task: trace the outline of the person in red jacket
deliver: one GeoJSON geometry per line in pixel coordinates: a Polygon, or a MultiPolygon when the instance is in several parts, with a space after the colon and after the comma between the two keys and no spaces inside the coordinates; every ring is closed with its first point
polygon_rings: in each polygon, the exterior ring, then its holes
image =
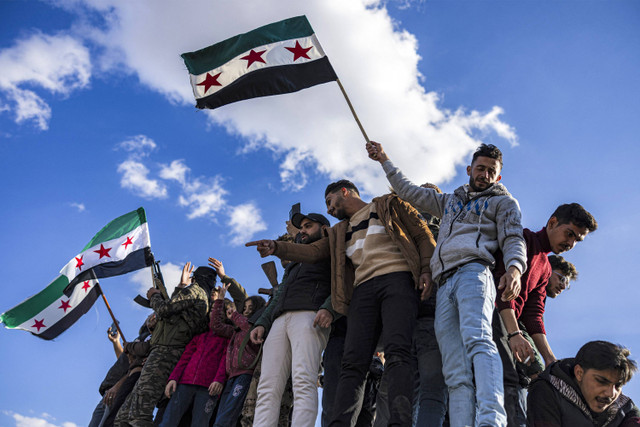
{"type": "Polygon", "coordinates": [[[255,362],[259,355],[260,346],[252,343],[248,336],[252,327],[248,319],[258,310],[266,304],[263,298],[259,296],[253,296],[246,299],[243,306],[243,313],[241,314],[234,310],[227,310],[226,317],[230,320],[231,324],[225,321],[224,305],[226,292],[230,284],[226,284],[220,288],[212,308],[211,317],[212,330],[218,335],[229,339],[226,355],[226,372],[228,379],[221,396],[214,427],[234,427],[241,413],[245,398],[249,388],[253,374],[255,362]]]}
{"type": "MultiPolygon", "coordinates": [[[[229,338],[215,334],[210,321],[210,330],[194,337],[187,345],[180,359],[169,377],[165,390],[165,394],[170,400],[159,427],[174,427],[178,426],[182,417],[193,402],[192,421],[191,427],[207,427],[214,411],[226,379],[225,365],[227,348],[229,338]]],[[[215,290],[211,297],[216,298],[215,290]]],[[[229,301],[229,306],[234,304],[229,301]]]]}
{"type": "MultiPolygon", "coordinates": [[[[530,366],[536,356],[535,350],[539,351],[547,367],[556,360],[547,339],[543,316],[545,307],[547,285],[552,274],[552,268],[547,256],[551,252],[558,254],[568,251],[589,234],[597,229],[597,223],[593,216],[578,203],[560,205],[550,217],[545,227],[537,232],[524,228],[523,233],[527,248],[527,271],[522,275],[520,292],[514,300],[504,301],[501,297],[504,290],[497,288],[496,304],[500,319],[493,317],[494,336],[503,364],[505,406],[509,426],[523,426],[526,422],[522,386],[530,380],[517,372],[516,361],[530,366]],[[525,338],[525,333],[531,337],[533,345],[525,338]]],[[[504,266],[499,255],[496,267],[493,273],[494,277],[500,277],[504,272],[504,266]]]]}

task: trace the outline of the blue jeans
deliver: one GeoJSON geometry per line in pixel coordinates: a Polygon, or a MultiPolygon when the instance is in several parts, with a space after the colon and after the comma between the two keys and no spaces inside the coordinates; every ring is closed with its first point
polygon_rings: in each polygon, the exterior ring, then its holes
{"type": "Polygon", "coordinates": [[[420,317],[418,321],[414,335],[413,347],[417,358],[419,379],[419,389],[416,401],[418,408],[416,426],[442,426],[446,415],[448,394],[442,371],[442,359],[435,334],[433,317],[420,317]]]}
{"type": "Polygon", "coordinates": [[[92,417],[88,426],[89,427],[97,427],[100,425],[101,421],[105,415],[106,409],[107,411],[107,406],[105,405],[104,404],[102,400],[100,400],[93,412],[92,417]]]}
{"type": "Polygon", "coordinates": [[[476,424],[476,402],[477,404],[477,425],[506,426],[506,414],[504,409],[502,364],[497,348],[492,338],[492,316],[494,308],[496,291],[490,269],[479,263],[472,262],[464,265],[440,287],[437,294],[435,330],[442,357],[444,378],[449,391],[449,414],[452,427],[472,426],[476,424]]]}
{"type": "Polygon", "coordinates": [[[178,384],[176,390],[170,399],[159,427],[177,427],[182,417],[193,401],[192,421],[191,426],[206,427],[209,425],[209,421],[214,412],[217,401],[217,396],[210,396],[207,387],[188,384],[178,384]]]}
{"type": "Polygon", "coordinates": [[[241,374],[227,380],[223,391],[220,400],[218,411],[215,422],[214,427],[234,427],[242,411],[244,403],[252,378],[252,374],[241,374]]]}

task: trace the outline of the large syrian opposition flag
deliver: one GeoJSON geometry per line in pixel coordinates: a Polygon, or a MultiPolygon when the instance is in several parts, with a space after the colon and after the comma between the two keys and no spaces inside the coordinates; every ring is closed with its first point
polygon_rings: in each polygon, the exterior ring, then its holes
{"type": "Polygon", "coordinates": [[[264,26],[197,51],[181,54],[189,71],[192,88],[199,108],[214,108],[241,100],[257,97],[295,92],[319,84],[337,80],[337,76],[305,16],[299,16],[264,26]]]}
{"type": "Polygon", "coordinates": [[[0,315],[0,321],[8,328],[26,330],[43,339],[53,339],[76,322],[83,314],[87,312],[101,293],[97,278],[115,276],[136,270],[151,265],[153,259],[150,249],[150,239],[144,208],[139,208],[112,221],[96,234],[80,253],[75,256],[61,271],[59,276],[49,285],[44,290],[15,307],[0,315]]]}
{"type": "Polygon", "coordinates": [[[19,329],[28,331],[40,338],[50,340],[55,338],[71,326],[84,314],[89,310],[101,293],[97,280],[87,280],[80,286],[76,286],[69,298],[63,293],[69,282],[65,276],[60,275],[42,291],[15,307],[0,315],[0,322],[4,323],[5,327],[11,329],[19,329]]]}

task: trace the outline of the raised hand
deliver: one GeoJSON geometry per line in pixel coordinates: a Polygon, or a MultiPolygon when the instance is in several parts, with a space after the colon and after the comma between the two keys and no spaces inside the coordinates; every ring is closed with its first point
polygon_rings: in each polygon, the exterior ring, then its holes
{"type": "Polygon", "coordinates": [[[225,271],[222,262],[212,257],[208,257],[209,265],[216,270],[217,274],[220,278],[221,280],[225,275],[225,271]]]}
{"type": "Polygon", "coordinates": [[[191,279],[190,277],[194,270],[194,266],[189,262],[187,262],[183,268],[182,272],[181,279],[179,286],[182,287],[187,286],[191,283],[191,279]]]}
{"type": "Polygon", "coordinates": [[[390,159],[389,158],[383,149],[381,144],[373,141],[369,141],[366,145],[368,155],[372,160],[380,162],[381,164],[390,159]]]}

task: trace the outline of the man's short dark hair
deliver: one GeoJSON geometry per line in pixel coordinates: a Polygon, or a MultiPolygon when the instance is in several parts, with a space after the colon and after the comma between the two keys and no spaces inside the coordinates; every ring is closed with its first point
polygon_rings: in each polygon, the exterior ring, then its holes
{"type": "Polygon", "coordinates": [[[578,276],[578,272],[574,264],[565,260],[562,256],[556,255],[549,255],[548,258],[551,265],[552,270],[558,270],[566,277],[570,280],[576,280],[578,276]]]}
{"type": "Polygon", "coordinates": [[[623,385],[629,381],[637,370],[636,362],[628,358],[630,351],[625,348],[606,341],[591,341],[582,346],[575,357],[575,363],[580,366],[585,370],[589,369],[602,370],[614,370],[618,371],[620,380],[623,385]]]}
{"type": "Polygon", "coordinates": [[[351,181],[347,180],[339,180],[328,185],[325,191],[325,198],[329,194],[338,191],[342,188],[345,188],[350,191],[355,193],[356,195],[360,196],[359,190],[357,188],[351,181]]]}
{"type": "Polygon", "coordinates": [[[558,225],[573,223],[575,225],[580,228],[585,227],[591,232],[595,231],[598,226],[594,217],[578,203],[571,203],[558,206],[551,217],[555,217],[558,221],[558,225]]]}
{"type": "Polygon", "coordinates": [[[473,155],[472,160],[472,165],[478,157],[488,157],[499,161],[500,166],[501,170],[503,166],[502,154],[500,150],[496,146],[492,144],[486,144],[482,143],[476,150],[473,155]]]}

